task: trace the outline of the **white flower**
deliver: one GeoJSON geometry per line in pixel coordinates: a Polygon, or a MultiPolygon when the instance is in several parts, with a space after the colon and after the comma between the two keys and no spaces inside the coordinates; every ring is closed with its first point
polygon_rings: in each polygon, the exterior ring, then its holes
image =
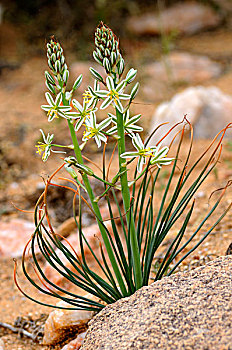
{"type": "Polygon", "coordinates": [[[122,113],[123,113],[123,107],[120,100],[126,100],[130,99],[130,95],[126,94],[123,93],[123,89],[124,89],[126,85],[126,81],[123,80],[123,81],[116,86],[115,85],[113,80],[111,76],[107,76],[106,80],[106,84],[108,89],[108,91],[104,90],[95,91],[96,96],[105,100],[103,102],[101,105],[100,109],[104,109],[108,107],[111,103],[112,104],[122,113]]]}
{"type": "Polygon", "coordinates": [[[60,116],[66,118],[66,116],[64,113],[72,109],[71,108],[70,106],[65,106],[61,105],[62,101],[62,94],[61,92],[59,93],[54,101],[50,93],[46,91],[45,95],[48,105],[42,105],[41,108],[47,112],[48,120],[50,123],[54,118],[58,118],[58,116],[60,116]]]}
{"type": "Polygon", "coordinates": [[[101,141],[106,142],[107,142],[107,138],[101,130],[102,130],[107,127],[110,123],[111,122],[111,118],[107,118],[104,120],[99,124],[96,123],[96,117],[95,113],[91,112],[90,117],[90,118],[85,121],[86,130],[84,133],[82,140],[85,141],[89,140],[90,138],[94,138],[96,142],[98,147],[102,146],[101,145],[101,141]]]}
{"type": "MultiPolygon", "coordinates": [[[[143,128],[139,126],[135,125],[141,117],[141,114],[137,115],[134,116],[130,118],[129,109],[124,113],[123,117],[123,121],[124,127],[125,132],[129,134],[132,138],[134,136],[133,132],[138,132],[143,131],[143,128]]],[[[116,131],[117,132],[117,117],[114,115],[110,113],[108,113],[108,116],[111,117],[111,120],[116,126],[114,126],[110,129],[106,132],[113,135],[116,131]]]]}
{"type": "Polygon", "coordinates": [[[91,112],[95,113],[97,110],[97,108],[89,108],[89,104],[87,99],[84,97],[82,106],[77,100],[73,99],[72,102],[73,106],[77,111],[78,112],[70,112],[66,114],[70,114],[73,113],[73,115],[75,114],[79,119],[76,124],[75,126],[75,130],[78,131],[81,126],[86,120],[86,118],[89,118],[91,112]]]}
{"type": "Polygon", "coordinates": [[[137,134],[132,138],[132,142],[137,151],[131,152],[126,152],[122,154],[121,155],[122,158],[130,158],[139,157],[137,165],[137,168],[138,172],[141,172],[144,164],[146,164],[147,157],[148,158],[150,158],[150,164],[152,165],[156,164],[159,168],[162,165],[167,165],[171,163],[173,159],[171,158],[166,158],[167,152],[168,154],[169,149],[167,146],[162,148],[163,149],[159,149],[159,147],[153,146],[146,148],[144,148],[144,145],[141,139],[139,134],[137,134]]]}
{"type": "Polygon", "coordinates": [[[43,152],[42,159],[45,162],[48,158],[49,157],[52,145],[51,146],[54,136],[54,134],[50,135],[49,132],[46,138],[43,130],[40,129],[41,135],[42,133],[43,141],[45,142],[38,142],[38,145],[34,146],[37,148],[37,152],[35,153],[39,153],[41,155],[43,152]]]}
{"type": "Polygon", "coordinates": [[[166,146],[160,149],[160,146],[157,146],[155,152],[154,150],[153,156],[150,162],[152,166],[153,165],[156,164],[160,169],[162,165],[167,165],[171,164],[171,162],[175,159],[173,158],[168,158],[166,157],[169,150],[170,149],[166,146]]]}

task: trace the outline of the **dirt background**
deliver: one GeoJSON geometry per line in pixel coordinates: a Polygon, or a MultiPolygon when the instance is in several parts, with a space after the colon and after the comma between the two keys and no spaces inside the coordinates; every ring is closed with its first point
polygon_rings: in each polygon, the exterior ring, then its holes
{"type": "MultiPolygon", "coordinates": [[[[2,221],[10,221],[18,217],[32,221],[32,215],[16,211],[11,202],[22,209],[31,210],[41,192],[40,185],[43,180],[56,169],[57,165],[60,161],[59,155],[54,155],[45,165],[36,153],[35,144],[40,138],[39,128],[54,133],[57,143],[71,143],[65,123],[61,121],[48,125],[46,116],[40,107],[44,102],[45,85],[44,80],[44,71],[47,67],[44,49],[44,41],[50,34],[57,33],[64,42],[65,54],[70,65],[78,61],[91,60],[92,44],[90,39],[99,17],[105,17],[109,24],[112,19],[112,27],[120,32],[125,61],[142,71],[144,62],[156,60],[162,53],[162,45],[159,37],[136,38],[132,36],[128,38],[126,31],[121,25],[124,19],[122,13],[129,16],[129,11],[124,2],[117,2],[110,13],[101,12],[103,7],[99,7],[88,14],[92,24],[87,25],[87,19],[81,22],[79,31],[74,19],[61,30],[57,20],[58,14],[54,10],[54,16],[49,24],[45,25],[47,16],[51,10],[51,5],[46,8],[41,5],[41,11],[35,14],[34,23],[31,19],[34,10],[25,17],[25,13],[21,13],[18,19],[12,20],[12,16],[18,5],[16,0],[13,8],[8,9],[5,3],[6,15],[0,26],[0,49],[1,53],[0,70],[0,169],[1,173],[0,182],[0,213],[2,221]],[[118,21],[116,24],[115,13],[118,13],[118,21]],[[83,44],[87,37],[88,45],[83,44]],[[69,25],[73,25],[71,31],[69,25]],[[81,32],[85,33],[82,38],[81,32]]],[[[232,25],[226,19],[220,26],[213,30],[206,30],[188,37],[183,36],[177,37],[171,46],[176,50],[205,55],[222,64],[224,72],[216,79],[204,82],[204,86],[215,85],[224,92],[232,95],[232,25]]],[[[13,263],[12,258],[1,258],[0,281],[1,286],[0,307],[0,321],[8,323],[13,325],[17,317],[31,317],[34,321],[43,314],[48,315],[50,309],[31,302],[19,293],[13,281],[13,263]]],[[[188,231],[189,234],[204,210],[208,208],[208,198],[213,190],[225,186],[226,182],[232,178],[232,144],[228,139],[224,144],[223,155],[217,171],[212,174],[205,183],[197,200],[196,212],[188,231]]],[[[193,257],[187,260],[183,268],[202,263],[224,254],[232,240],[231,211],[225,219],[195,253],[193,257]]],[[[5,343],[5,350],[46,350],[50,348],[31,341],[27,338],[15,334],[0,326],[0,335],[5,343]]],[[[142,96],[138,96],[139,105],[133,105],[133,112],[138,113],[143,112],[144,137],[149,128],[149,123],[156,106],[160,101],[156,100],[148,103],[142,96]]],[[[37,297],[39,292],[33,290],[23,279],[19,267],[19,280],[21,284],[32,296],[37,297]]],[[[184,87],[175,85],[168,88],[165,98],[169,98],[184,87]]],[[[195,154],[200,154],[203,146],[207,145],[208,141],[195,141],[195,154]]],[[[230,202],[231,196],[227,196],[221,210],[230,202]]],[[[39,294],[40,301],[48,301],[44,295],[39,294]]],[[[87,149],[87,154],[92,154],[92,144],[87,149]]],[[[141,85],[146,84],[141,73],[140,80],[141,85]]],[[[57,227],[60,223],[56,216],[54,220],[57,227]]],[[[97,161],[101,155],[96,153],[94,156],[97,161]]],[[[62,349],[60,345],[50,349],[62,349]]]]}

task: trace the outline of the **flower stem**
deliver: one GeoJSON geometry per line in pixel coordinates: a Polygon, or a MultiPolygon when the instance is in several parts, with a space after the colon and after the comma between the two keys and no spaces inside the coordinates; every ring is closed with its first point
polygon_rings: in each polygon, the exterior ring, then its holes
{"type": "MultiPolygon", "coordinates": [[[[118,282],[122,293],[125,297],[128,294],[123,280],[122,275],[118,267],[108,236],[107,232],[102,223],[102,217],[97,203],[94,201],[95,197],[88,179],[87,175],[83,173],[82,176],[83,181],[86,189],[88,193],[92,206],[93,209],[98,219],[97,221],[108,255],[118,282]]],[[[68,124],[70,131],[74,147],[74,151],[78,162],[80,164],[84,164],[80,148],[77,139],[74,127],[70,120],[68,120],[68,124]]]]}
{"type": "Polygon", "coordinates": [[[123,121],[123,114],[116,109],[117,123],[117,129],[119,138],[118,141],[118,150],[120,173],[122,173],[120,177],[123,201],[126,214],[127,224],[130,229],[128,233],[130,236],[131,247],[133,263],[133,267],[136,290],[142,287],[142,274],[140,262],[140,257],[138,244],[134,220],[133,215],[130,214],[130,193],[128,184],[127,173],[127,169],[125,165],[125,159],[121,158],[121,154],[125,152],[125,135],[123,121]]]}

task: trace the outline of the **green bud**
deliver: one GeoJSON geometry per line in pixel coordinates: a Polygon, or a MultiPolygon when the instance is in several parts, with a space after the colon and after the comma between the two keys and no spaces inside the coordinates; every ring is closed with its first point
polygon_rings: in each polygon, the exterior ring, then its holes
{"type": "Polygon", "coordinates": [[[82,73],[80,76],[79,74],[79,76],[74,83],[73,86],[72,90],[75,91],[78,87],[79,89],[79,87],[81,84],[83,77],[82,73]]]}
{"type": "Polygon", "coordinates": [[[63,75],[63,80],[66,85],[69,77],[69,72],[66,68],[66,70],[64,70],[63,75]]]}
{"type": "Polygon", "coordinates": [[[56,93],[56,91],[53,85],[51,84],[46,80],[45,83],[48,89],[51,93],[55,95],[56,93]]]}
{"type": "Polygon", "coordinates": [[[132,68],[131,68],[127,74],[126,79],[125,79],[129,85],[135,78],[137,73],[137,70],[136,70],[132,68]]]}
{"type": "Polygon", "coordinates": [[[139,88],[139,83],[137,82],[134,86],[132,90],[130,95],[131,95],[130,101],[131,100],[132,101],[134,99],[138,92],[139,88]]]}
{"type": "Polygon", "coordinates": [[[89,68],[90,72],[94,78],[95,79],[98,81],[102,82],[104,81],[103,77],[93,68],[91,67],[89,68]]]}
{"type": "Polygon", "coordinates": [[[72,167],[68,164],[67,163],[64,167],[67,172],[75,179],[77,178],[77,175],[73,168],[70,168],[72,167]]]}
{"type": "Polygon", "coordinates": [[[45,71],[45,77],[48,83],[53,84],[51,85],[56,85],[55,81],[51,74],[47,71],[45,71]]]}

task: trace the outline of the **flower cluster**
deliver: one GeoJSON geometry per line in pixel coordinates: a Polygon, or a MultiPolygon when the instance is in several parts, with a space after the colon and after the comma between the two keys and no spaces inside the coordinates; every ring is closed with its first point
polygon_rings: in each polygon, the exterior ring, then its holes
{"type": "Polygon", "coordinates": [[[94,53],[93,51],[93,56],[96,61],[105,68],[107,74],[112,73],[118,73],[119,77],[123,74],[124,68],[124,60],[120,54],[119,45],[119,41],[118,39],[109,27],[102,22],[101,21],[95,33],[95,43],[96,47],[94,53]]]}
{"type": "MultiPolygon", "coordinates": [[[[97,28],[95,34],[95,43],[96,47],[93,55],[95,60],[104,67],[107,74],[105,79],[91,66],[90,71],[95,80],[93,86],[88,86],[83,95],[81,103],[73,95],[74,91],[80,86],[82,79],[82,75],[78,77],[70,91],[66,91],[66,87],[69,77],[67,65],[63,54],[63,50],[58,42],[53,37],[47,47],[48,64],[53,74],[46,72],[46,82],[49,89],[55,96],[54,99],[49,92],[45,94],[48,104],[41,107],[47,112],[49,123],[55,118],[61,117],[68,120],[74,127],[75,133],[84,127],[82,138],[83,148],[90,139],[94,139],[98,147],[101,147],[102,142],[106,144],[108,137],[112,136],[118,140],[123,137],[119,133],[123,131],[123,135],[129,135],[136,150],[131,152],[121,152],[119,158],[138,158],[137,169],[141,173],[145,164],[159,166],[171,164],[172,159],[167,157],[168,147],[161,148],[156,146],[146,148],[143,143],[139,134],[143,129],[138,123],[142,114],[130,116],[130,106],[136,95],[140,86],[137,82],[130,91],[126,91],[137,75],[137,70],[131,68],[123,79],[124,65],[124,61],[120,52],[119,45],[119,41],[110,28],[101,22],[97,28]],[[98,108],[104,110],[111,106],[115,109],[116,115],[109,112],[107,118],[98,123],[96,115],[98,108]]],[[[48,158],[50,147],[48,144],[46,150],[43,160],[48,158]]],[[[41,150],[41,146],[37,149],[41,150]]]]}

